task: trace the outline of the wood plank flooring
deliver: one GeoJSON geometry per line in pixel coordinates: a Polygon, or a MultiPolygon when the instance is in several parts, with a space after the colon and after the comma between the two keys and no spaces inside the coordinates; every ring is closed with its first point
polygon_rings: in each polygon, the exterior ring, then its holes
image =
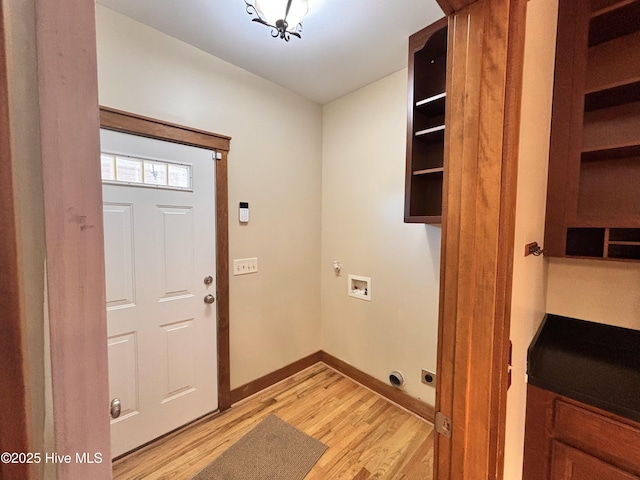
{"type": "Polygon", "coordinates": [[[251,397],[220,414],[210,416],[114,463],[113,468],[114,480],[150,479],[188,479],[204,467],[267,416],[272,413],[309,435],[321,441],[329,447],[307,476],[305,480],[370,480],[375,479],[398,480],[432,480],[433,452],[433,425],[395,405],[323,364],[319,363],[251,397]]]}

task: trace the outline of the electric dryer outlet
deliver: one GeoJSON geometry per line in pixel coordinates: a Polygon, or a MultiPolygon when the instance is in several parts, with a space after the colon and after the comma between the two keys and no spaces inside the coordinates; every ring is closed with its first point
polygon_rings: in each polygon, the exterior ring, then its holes
{"type": "Polygon", "coordinates": [[[436,383],[436,374],[433,372],[422,368],[421,373],[421,379],[422,383],[435,387],[436,383]]]}

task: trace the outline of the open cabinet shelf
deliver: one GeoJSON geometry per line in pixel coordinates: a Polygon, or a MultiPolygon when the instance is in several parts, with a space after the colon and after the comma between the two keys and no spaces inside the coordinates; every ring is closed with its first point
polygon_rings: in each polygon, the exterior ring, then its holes
{"type": "Polygon", "coordinates": [[[407,150],[404,221],[408,223],[425,223],[440,224],[442,212],[442,195],[444,175],[444,140],[446,93],[447,19],[445,18],[410,36],[409,41],[409,74],[408,107],[407,150]]]}
{"type": "Polygon", "coordinates": [[[640,260],[640,54],[640,0],[594,0],[587,2],[560,0],[556,54],[556,63],[545,237],[545,255],[636,261],[640,260]]]}

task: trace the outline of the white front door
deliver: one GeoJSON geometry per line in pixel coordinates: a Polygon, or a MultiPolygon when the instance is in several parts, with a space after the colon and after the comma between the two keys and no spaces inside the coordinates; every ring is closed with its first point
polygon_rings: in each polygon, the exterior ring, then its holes
{"type": "Polygon", "coordinates": [[[215,297],[215,153],[211,151],[112,131],[101,130],[101,138],[104,216],[110,399],[120,401],[120,415],[111,421],[112,456],[118,456],[201,416],[217,409],[217,374],[216,303],[206,303],[215,297]]]}

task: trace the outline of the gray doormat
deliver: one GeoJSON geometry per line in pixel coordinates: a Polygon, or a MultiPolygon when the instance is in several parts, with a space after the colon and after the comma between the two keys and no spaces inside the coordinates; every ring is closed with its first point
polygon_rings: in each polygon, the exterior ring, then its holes
{"type": "Polygon", "coordinates": [[[303,480],[307,474],[326,450],[327,446],[315,439],[303,433],[274,415],[270,415],[197,474],[191,480],[303,480]]]}

